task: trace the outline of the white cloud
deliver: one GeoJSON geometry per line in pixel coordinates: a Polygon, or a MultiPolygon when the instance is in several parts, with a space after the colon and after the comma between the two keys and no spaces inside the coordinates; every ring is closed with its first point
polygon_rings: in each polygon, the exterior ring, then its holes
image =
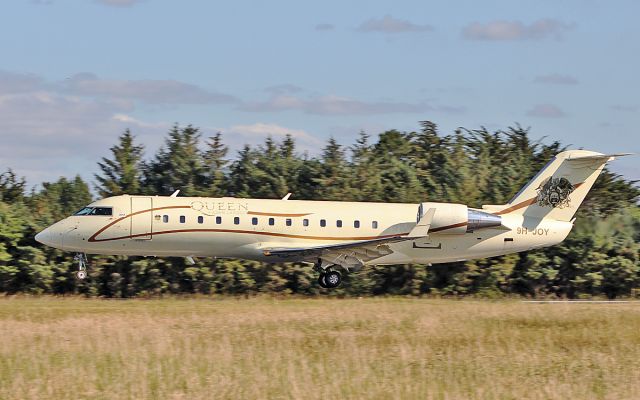
{"type": "Polygon", "coordinates": [[[127,99],[153,104],[217,104],[232,103],[237,101],[233,96],[203,89],[195,85],[173,80],[129,80],[101,79],[91,73],[80,73],[66,80],[63,85],[64,89],[70,93],[78,95],[100,97],[127,99]]]}
{"type": "Polygon", "coordinates": [[[434,30],[433,26],[426,24],[421,25],[413,23],[409,21],[395,18],[390,15],[387,15],[380,19],[373,18],[363,22],[357,29],[357,31],[364,32],[400,33],[413,32],[429,32],[434,30]]]}
{"type": "Polygon", "coordinates": [[[265,92],[275,95],[295,93],[299,93],[303,91],[301,87],[291,84],[278,84],[280,85],[275,85],[265,88],[265,92]]]}
{"type": "Polygon", "coordinates": [[[575,78],[569,75],[557,74],[550,74],[546,75],[538,76],[533,79],[534,83],[552,84],[561,85],[576,85],[580,82],[575,78]]]}
{"type": "Polygon", "coordinates": [[[476,22],[470,24],[463,29],[463,36],[468,39],[475,40],[487,40],[491,41],[512,40],[531,40],[544,39],[550,37],[560,39],[565,32],[573,27],[563,22],[553,19],[540,19],[528,25],[518,21],[507,21],[501,20],[484,23],[476,22]]]}
{"type": "Polygon", "coordinates": [[[313,96],[304,98],[288,94],[273,95],[268,101],[261,102],[247,103],[241,106],[241,110],[255,112],[271,112],[297,110],[308,114],[327,115],[362,115],[396,113],[418,113],[431,111],[454,112],[464,112],[464,107],[434,106],[425,102],[419,103],[413,103],[386,101],[370,102],[334,95],[313,96]]]}
{"type": "Polygon", "coordinates": [[[550,104],[537,104],[527,112],[527,116],[546,118],[558,118],[566,116],[566,115],[561,109],[554,105],[550,104]]]}
{"type": "Polygon", "coordinates": [[[42,78],[33,74],[24,74],[0,70],[0,94],[28,92],[32,91],[45,89],[47,86],[42,78]]]}
{"type": "Polygon", "coordinates": [[[617,104],[611,106],[611,109],[616,111],[629,112],[636,112],[640,109],[639,108],[638,106],[629,105],[617,104]]]}
{"type": "Polygon", "coordinates": [[[326,23],[316,24],[315,29],[317,31],[329,31],[334,30],[335,26],[332,24],[331,24],[326,23]]]}
{"type": "Polygon", "coordinates": [[[322,142],[306,131],[299,129],[288,128],[277,124],[257,122],[249,125],[235,125],[228,128],[219,129],[226,138],[232,138],[232,145],[239,147],[245,144],[258,144],[263,143],[265,138],[270,137],[281,139],[289,135],[295,139],[297,143],[307,148],[319,145],[322,142]]]}
{"type": "Polygon", "coordinates": [[[112,80],[100,79],[90,74],[80,74],[61,82],[50,82],[37,75],[0,71],[0,134],[3,142],[0,148],[0,166],[14,168],[20,175],[25,175],[30,183],[57,179],[58,175],[72,176],[79,172],[90,179],[96,160],[108,153],[108,149],[124,129],[129,128],[152,150],[158,147],[171,124],[164,122],[144,122],[130,116],[138,103],[156,104],[217,103],[235,101],[232,97],[211,92],[190,84],[168,80],[112,80]]]}
{"type": "Polygon", "coordinates": [[[141,2],[144,0],[95,0],[99,3],[103,4],[103,5],[119,7],[129,7],[141,2]]]}
{"type": "Polygon", "coordinates": [[[291,135],[292,137],[307,138],[312,138],[309,134],[303,130],[290,129],[276,124],[256,123],[251,125],[235,125],[229,128],[230,132],[236,133],[247,136],[253,136],[257,135],[263,137],[269,136],[269,135],[285,137],[287,135],[291,135]]]}
{"type": "Polygon", "coordinates": [[[94,99],[65,95],[51,92],[37,91],[39,92],[7,94],[0,96],[0,134],[2,138],[0,149],[0,165],[13,168],[20,174],[26,176],[29,183],[56,179],[59,175],[72,176],[95,167],[95,160],[113,143],[115,139],[127,126],[136,127],[113,119],[113,114],[130,112],[132,108],[124,102],[94,99]]]}

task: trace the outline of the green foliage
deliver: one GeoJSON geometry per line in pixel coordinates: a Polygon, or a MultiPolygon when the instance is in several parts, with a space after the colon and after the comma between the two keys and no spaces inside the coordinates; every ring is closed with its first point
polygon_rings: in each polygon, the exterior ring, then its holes
{"type": "Polygon", "coordinates": [[[82,180],[80,176],[76,176],[72,181],[65,178],[61,178],[57,181],[52,183],[43,183],[43,188],[39,192],[35,193],[26,201],[32,211],[40,224],[44,227],[64,218],[74,213],[92,201],[92,198],[88,184],[82,180]]]}
{"type": "Polygon", "coordinates": [[[220,197],[226,195],[226,187],[228,184],[228,179],[224,172],[228,162],[226,158],[229,149],[223,144],[221,132],[217,132],[214,136],[209,138],[207,142],[207,149],[203,155],[203,163],[205,170],[205,175],[208,185],[207,195],[213,197],[220,197]]]}
{"type": "MultiPolygon", "coordinates": [[[[41,188],[25,194],[25,182],[10,170],[0,175],[0,292],[41,294],[45,293],[111,297],[156,296],[184,293],[214,295],[249,295],[260,293],[313,295],[323,293],[340,296],[383,295],[485,296],[494,297],[516,294],[525,296],[581,298],[595,296],[617,297],[640,294],[640,188],[605,169],[579,211],[575,229],[562,244],[539,250],[486,259],[428,266],[420,265],[368,266],[344,277],[345,284],[332,292],[318,287],[316,273],[306,264],[269,264],[240,260],[197,260],[195,265],[187,265],[182,258],[156,258],[97,256],[91,258],[90,279],[80,283],[74,276],[76,266],[71,255],[35,243],[35,233],[92,201],[89,185],[79,177],[43,184],[41,188]]],[[[441,135],[432,121],[423,121],[418,132],[385,131],[374,141],[364,131],[349,148],[330,138],[317,158],[298,153],[292,136],[279,141],[269,138],[259,147],[245,146],[233,160],[228,159],[228,150],[219,132],[202,143],[200,130],[190,125],[183,128],[176,124],[169,132],[163,147],[148,161],[142,161],[143,146],[134,144],[134,136],[127,129],[111,149],[111,157],[101,159],[95,185],[100,196],[143,193],[167,195],[179,188],[186,195],[280,198],[290,191],[299,199],[406,202],[435,201],[457,202],[475,206],[505,203],[555,154],[565,148],[558,142],[531,141],[528,129],[517,126],[499,132],[460,129],[449,135],[441,135]]]]}
{"type": "Polygon", "coordinates": [[[146,191],[151,194],[169,195],[176,190],[180,189],[183,196],[199,196],[206,190],[206,177],[207,172],[199,145],[201,134],[198,128],[189,125],[183,129],[176,124],[171,130],[163,148],[160,149],[154,160],[145,165],[144,171],[146,191]]]}
{"type": "Polygon", "coordinates": [[[0,175],[0,200],[9,203],[13,203],[21,201],[24,199],[24,195],[26,183],[24,179],[19,179],[14,172],[10,169],[0,175]]]}
{"type": "Polygon", "coordinates": [[[94,176],[98,183],[97,187],[101,197],[106,197],[124,194],[139,194],[141,190],[141,173],[140,169],[142,160],[143,150],[143,146],[139,145],[134,145],[134,138],[128,128],[119,138],[119,144],[110,149],[114,159],[102,158],[98,165],[103,174],[94,176]]]}

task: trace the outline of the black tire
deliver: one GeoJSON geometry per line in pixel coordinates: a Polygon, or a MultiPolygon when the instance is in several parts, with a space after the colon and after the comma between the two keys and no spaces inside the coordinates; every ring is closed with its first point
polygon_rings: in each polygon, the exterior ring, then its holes
{"type": "Polygon", "coordinates": [[[318,278],[318,284],[323,288],[327,288],[328,286],[326,284],[325,278],[325,274],[323,273],[321,273],[318,278]]]}
{"type": "Polygon", "coordinates": [[[328,271],[325,275],[324,279],[325,283],[328,288],[334,288],[339,286],[341,282],[341,274],[337,271],[328,271]]]}

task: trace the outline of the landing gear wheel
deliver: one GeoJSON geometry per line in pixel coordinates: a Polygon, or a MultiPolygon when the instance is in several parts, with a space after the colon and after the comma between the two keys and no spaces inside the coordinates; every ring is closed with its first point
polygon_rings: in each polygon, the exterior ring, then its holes
{"type": "Polygon", "coordinates": [[[74,257],[74,258],[78,263],[78,270],[76,274],[77,279],[82,280],[86,279],[87,275],[87,264],[88,264],[86,256],[84,253],[77,253],[74,257]]]}
{"type": "Polygon", "coordinates": [[[324,276],[324,280],[327,287],[330,288],[335,288],[339,286],[341,282],[341,274],[337,271],[328,271],[324,276]]]}
{"type": "Polygon", "coordinates": [[[325,280],[326,276],[324,273],[321,273],[318,278],[318,284],[323,288],[328,288],[328,287],[325,280]]]}

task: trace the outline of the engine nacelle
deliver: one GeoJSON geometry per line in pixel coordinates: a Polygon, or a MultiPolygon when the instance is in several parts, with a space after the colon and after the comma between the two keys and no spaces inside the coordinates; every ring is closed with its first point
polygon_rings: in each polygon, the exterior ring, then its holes
{"type": "Polygon", "coordinates": [[[419,205],[418,214],[418,221],[429,209],[434,208],[435,212],[430,226],[429,233],[450,234],[463,234],[481,229],[492,228],[498,227],[502,225],[501,217],[496,215],[473,209],[469,209],[466,205],[459,204],[426,202],[419,205]]]}
{"type": "Polygon", "coordinates": [[[457,234],[463,234],[467,232],[468,214],[468,206],[460,204],[427,202],[420,204],[418,212],[418,220],[433,207],[435,211],[430,228],[428,233],[457,234]]]}

